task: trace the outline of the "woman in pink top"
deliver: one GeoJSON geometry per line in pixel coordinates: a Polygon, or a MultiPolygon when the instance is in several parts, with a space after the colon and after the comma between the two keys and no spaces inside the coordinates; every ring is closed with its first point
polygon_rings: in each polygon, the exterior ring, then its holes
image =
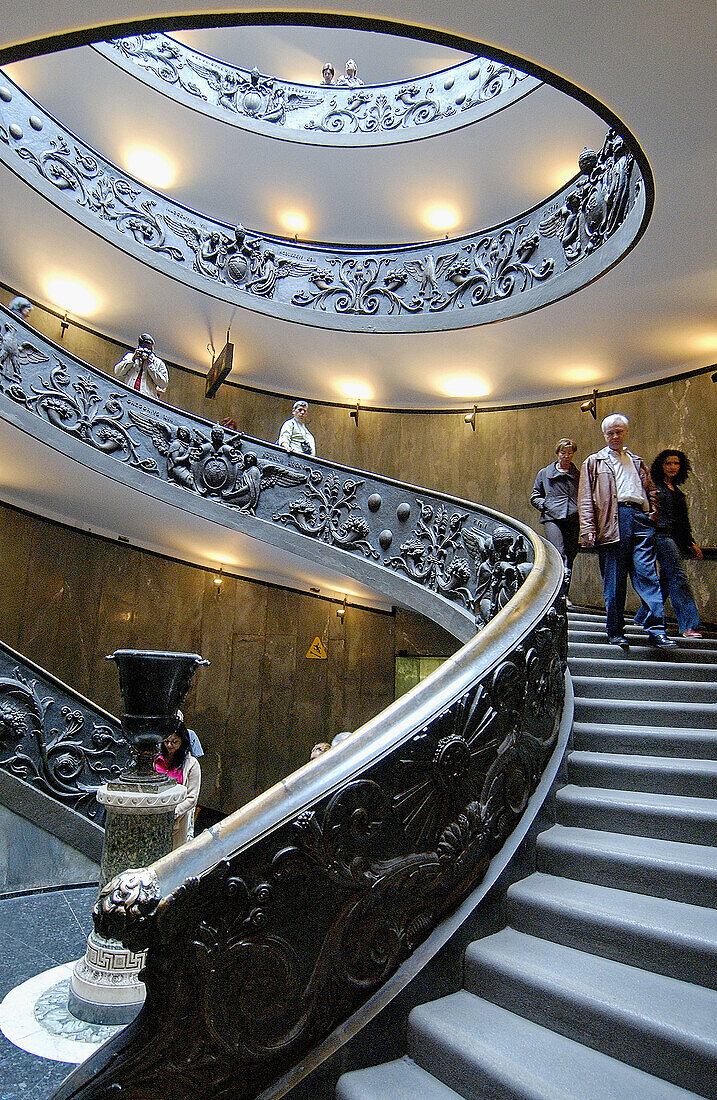
{"type": "Polygon", "coordinates": [[[191,753],[187,727],[182,723],[178,723],[176,731],[165,738],[160,744],[159,751],[154,764],[155,770],[159,773],[175,779],[186,787],[186,795],[175,809],[175,818],[173,836],[173,848],[177,848],[194,836],[194,813],[198,800],[201,784],[201,768],[199,762],[191,753]]]}

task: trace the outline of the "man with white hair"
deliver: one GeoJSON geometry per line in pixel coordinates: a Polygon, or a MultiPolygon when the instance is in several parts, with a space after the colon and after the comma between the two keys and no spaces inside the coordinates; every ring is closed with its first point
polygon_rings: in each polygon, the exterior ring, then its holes
{"type": "Polygon", "coordinates": [[[292,410],[292,418],[283,423],[276,443],[288,452],[316,456],[315,438],[308,429],[305,422],[308,414],[308,404],[306,400],[300,399],[295,401],[292,410]]]}
{"type": "Polygon", "coordinates": [[[665,634],[664,608],[656,567],[656,537],[657,493],[648,471],[641,458],[624,447],[630,425],[626,416],[614,413],[604,419],[601,426],[607,446],[586,459],[581,469],[578,493],[581,543],[588,547],[597,546],[607,617],[608,641],[626,651],[630,646],[624,635],[624,616],[628,574],[642,603],[641,622],[652,645],[661,648],[673,648],[677,643],[665,634]]]}

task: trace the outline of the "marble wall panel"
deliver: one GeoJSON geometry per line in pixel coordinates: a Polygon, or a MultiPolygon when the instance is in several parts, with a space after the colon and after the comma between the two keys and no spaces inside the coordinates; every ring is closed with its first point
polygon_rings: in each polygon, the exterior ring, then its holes
{"type": "Polygon", "coordinates": [[[2,584],[0,584],[0,637],[10,646],[17,648],[20,641],[25,587],[27,582],[29,557],[33,530],[36,524],[31,518],[10,508],[3,508],[0,526],[0,569],[2,573],[2,584]]]}
{"type": "Polygon", "coordinates": [[[134,648],[134,619],[137,606],[137,594],[142,552],[116,543],[106,542],[102,572],[97,575],[97,582],[100,586],[100,597],[94,662],[92,667],[89,697],[113,714],[119,714],[122,709],[116,664],[104,658],[119,648],[134,648]]]}
{"type": "Polygon", "coordinates": [[[297,727],[294,704],[297,693],[296,668],[296,635],[267,635],[262,666],[260,712],[255,779],[256,792],[265,790],[280,778],[291,771],[308,756],[306,731],[297,727]]]}

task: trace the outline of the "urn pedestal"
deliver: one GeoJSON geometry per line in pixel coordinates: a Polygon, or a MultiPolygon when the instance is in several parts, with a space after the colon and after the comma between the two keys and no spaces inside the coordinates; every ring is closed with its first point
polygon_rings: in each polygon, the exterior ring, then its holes
{"type": "MultiPolygon", "coordinates": [[[[173,779],[164,778],[154,770],[154,760],[160,740],[176,730],[178,709],[182,706],[196,667],[209,664],[197,654],[120,650],[111,655],[118,665],[124,711],[121,716],[122,728],[133,754],[130,768],[116,780],[99,788],[97,798],[107,809],[99,889],[126,869],[147,867],[172,849],[175,807],[184,799],[187,790],[173,779]]],[[[144,953],[134,953],[117,941],[104,938],[95,929],[88,938],[85,956],[74,965],[68,1004],[72,1014],[91,1023],[120,1024],[131,1021],[142,1006],[146,990],[138,977],[144,962],[144,953]]]]}

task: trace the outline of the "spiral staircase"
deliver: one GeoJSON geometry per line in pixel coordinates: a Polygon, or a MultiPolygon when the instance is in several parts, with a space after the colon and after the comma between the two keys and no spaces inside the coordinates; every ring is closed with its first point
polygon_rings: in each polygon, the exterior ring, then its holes
{"type": "Polygon", "coordinates": [[[678,651],[666,658],[641,643],[640,632],[629,632],[630,652],[619,656],[606,642],[603,615],[573,610],[569,617],[569,663],[575,691],[575,724],[565,783],[554,796],[554,822],[536,836],[534,872],[508,888],[505,900],[506,927],[471,943],[465,953],[461,989],[413,1009],[408,1020],[407,1053],[402,1059],[342,1076],[336,1095],[339,1100],[406,1100],[414,1096],[436,1100],[636,1098],[651,1100],[717,1096],[717,713],[716,702],[717,640],[680,641],[678,651]]]}

